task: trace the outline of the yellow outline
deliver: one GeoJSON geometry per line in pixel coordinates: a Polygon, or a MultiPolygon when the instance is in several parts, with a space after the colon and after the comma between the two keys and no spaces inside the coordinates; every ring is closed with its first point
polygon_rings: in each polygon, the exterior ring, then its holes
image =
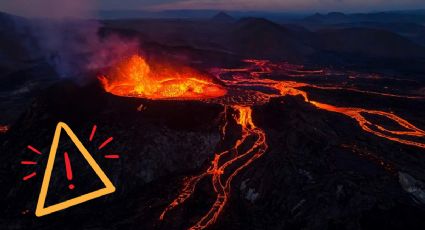
{"type": "Polygon", "coordinates": [[[51,147],[47,164],[35,212],[36,216],[40,217],[46,215],[62,210],[67,208],[99,197],[108,194],[115,192],[115,187],[87,150],[80,141],[68,125],[63,122],[59,122],[56,127],[55,133],[51,147]],[[48,207],[44,207],[47,194],[52,171],[59,142],[60,136],[62,129],[63,129],[82,154],[92,168],[99,177],[105,186],[105,188],[100,189],[60,203],[52,205],[48,207]]]}

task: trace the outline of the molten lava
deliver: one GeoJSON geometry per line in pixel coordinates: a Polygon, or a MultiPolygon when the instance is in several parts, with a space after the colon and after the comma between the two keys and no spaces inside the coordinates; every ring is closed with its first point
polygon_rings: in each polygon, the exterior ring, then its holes
{"type": "MultiPolygon", "coordinates": [[[[222,152],[216,153],[210,167],[200,174],[186,179],[178,197],[167,206],[160,216],[161,221],[168,212],[185,202],[194,192],[197,184],[202,179],[210,176],[216,198],[214,203],[207,213],[190,229],[205,229],[216,221],[230,197],[230,185],[235,176],[243,169],[265,153],[268,148],[265,131],[255,126],[252,117],[251,105],[268,102],[270,98],[288,95],[293,96],[301,96],[305,102],[309,103],[320,109],[345,115],[357,121],[360,127],[365,131],[385,139],[403,144],[425,149],[425,132],[397,115],[388,112],[350,107],[339,107],[309,100],[307,92],[299,88],[306,87],[316,88],[324,90],[344,90],[367,94],[410,99],[422,99],[422,96],[409,96],[363,90],[342,85],[332,86],[321,86],[301,82],[269,79],[263,76],[273,72],[281,73],[290,77],[303,77],[311,74],[330,75],[326,70],[303,70],[302,66],[291,65],[286,63],[279,65],[259,60],[245,60],[251,66],[235,69],[217,69],[213,71],[216,77],[238,93],[233,95],[229,94],[215,101],[225,105],[224,118],[225,122],[221,129],[222,140],[225,139],[229,120],[228,115],[230,108],[237,113],[232,116],[234,120],[242,129],[241,135],[230,148],[222,152]],[[366,114],[379,116],[393,121],[400,126],[401,130],[393,130],[374,123],[365,116],[366,114]],[[410,140],[409,137],[419,138],[418,141],[410,140]]],[[[371,158],[391,171],[392,167],[379,159],[371,158]]]]}
{"type": "MultiPolygon", "coordinates": [[[[309,100],[307,92],[299,88],[307,87],[325,90],[343,90],[366,94],[409,99],[423,99],[423,96],[400,95],[363,90],[343,85],[323,86],[294,81],[280,80],[276,80],[265,78],[259,78],[264,74],[282,71],[280,66],[266,61],[246,60],[251,66],[241,69],[223,69],[220,71],[216,71],[216,77],[222,81],[227,85],[235,88],[258,87],[277,91],[277,93],[267,93],[255,91],[254,96],[258,100],[248,100],[258,103],[266,103],[270,98],[288,95],[293,96],[302,96],[305,102],[310,103],[316,107],[325,110],[342,114],[356,120],[360,127],[365,131],[386,139],[403,144],[417,147],[425,149],[425,141],[415,141],[408,138],[413,137],[420,139],[425,139],[425,131],[415,126],[397,115],[388,112],[351,107],[339,107],[309,100]],[[391,130],[373,122],[368,119],[364,114],[375,115],[391,120],[400,126],[401,130],[391,130]],[[229,79],[222,76],[226,73],[237,73],[229,79]]],[[[317,71],[309,70],[303,71],[301,66],[290,65],[284,64],[284,68],[294,68],[298,74],[297,77],[314,73],[319,74],[327,75],[326,71],[317,71]]],[[[286,69],[285,74],[292,77],[291,73],[295,71],[286,69]]],[[[244,98],[246,103],[248,98],[244,98]]]]}
{"type": "MultiPolygon", "coordinates": [[[[215,222],[229,199],[232,180],[239,172],[265,153],[268,147],[266,140],[266,135],[263,130],[255,126],[252,117],[252,111],[251,107],[237,106],[230,107],[237,112],[233,117],[242,130],[241,134],[239,138],[232,147],[222,152],[216,153],[210,167],[204,172],[199,175],[188,178],[185,182],[183,188],[177,198],[169,204],[160,216],[160,220],[164,219],[165,214],[176,207],[181,204],[192,195],[198,182],[206,176],[211,176],[211,182],[216,196],[216,200],[208,212],[193,226],[190,229],[194,230],[199,229],[204,229],[215,222]],[[226,162],[222,158],[230,158],[226,162]],[[253,143],[251,139],[254,139],[253,143]]],[[[227,124],[227,120],[222,128],[223,139],[225,137],[227,124]]],[[[225,118],[227,118],[229,109],[225,106],[225,118]]]]}
{"type": "Polygon", "coordinates": [[[211,79],[195,70],[188,67],[182,68],[176,68],[169,65],[157,65],[153,67],[142,57],[138,55],[134,55],[129,58],[122,61],[112,68],[109,74],[99,77],[104,89],[108,92],[118,96],[137,97],[153,99],[202,99],[222,96],[226,94],[226,90],[218,84],[213,83],[211,79]]]}
{"type": "MultiPolygon", "coordinates": [[[[363,90],[342,85],[334,86],[321,86],[301,82],[280,80],[274,80],[261,77],[274,72],[281,73],[290,77],[303,77],[311,74],[328,75],[325,70],[303,70],[302,66],[291,65],[287,63],[280,65],[260,60],[246,60],[249,66],[245,68],[231,69],[217,69],[213,70],[217,78],[224,82],[229,89],[236,90],[237,94],[233,95],[229,94],[214,101],[225,106],[224,116],[225,124],[220,128],[223,141],[226,136],[229,119],[228,113],[230,109],[236,112],[232,117],[242,130],[240,137],[230,148],[222,152],[216,153],[209,168],[200,174],[186,178],[178,197],[167,206],[160,216],[160,220],[163,220],[168,212],[185,202],[193,193],[199,181],[205,178],[209,177],[216,196],[215,201],[209,210],[191,229],[204,229],[216,222],[216,221],[230,197],[230,185],[235,176],[254,161],[265,153],[268,148],[265,131],[255,126],[252,117],[252,104],[267,103],[271,98],[288,95],[293,96],[301,96],[305,102],[309,103],[320,109],[345,115],[357,121],[360,127],[365,131],[386,139],[403,144],[421,148],[425,148],[425,142],[409,140],[408,137],[425,138],[425,132],[402,118],[388,112],[347,107],[339,107],[309,100],[307,92],[299,89],[305,87],[317,88],[324,90],[344,90],[367,94],[410,99],[423,99],[419,96],[407,96],[363,90]],[[392,130],[368,120],[365,114],[377,115],[391,120],[400,125],[401,130],[392,130]]],[[[378,160],[381,165],[390,169],[392,168],[378,160]]]]}
{"type": "Polygon", "coordinates": [[[409,140],[405,138],[406,136],[421,137],[425,137],[425,132],[402,118],[390,113],[381,111],[361,109],[362,108],[356,108],[338,107],[331,105],[326,104],[313,101],[309,101],[318,108],[346,115],[356,120],[360,126],[364,131],[368,132],[380,137],[385,138],[392,141],[425,149],[425,143],[418,142],[409,140]],[[405,130],[390,130],[380,125],[372,123],[371,121],[367,120],[363,114],[372,114],[382,116],[394,121],[405,130]]]}
{"type": "MultiPolygon", "coordinates": [[[[342,90],[366,94],[410,99],[415,100],[424,98],[420,96],[410,96],[364,90],[343,84],[339,85],[317,85],[296,81],[267,79],[268,74],[275,73],[292,78],[299,78],[310,75],[329,76],[335,75],[331,70],[305,70],[303,66],[294,65],[287,63],[277,64],[262,60],[244,60],[249,65],[245,68],[229,69],[215,69],[211,71],[220,81],[225,83],[229,92],[220,85],[213,83],[211,79],[190,68],[178,68],[162,65],[149,65],[145,59],[140,56],[135,55],[121,62],[106,75],[99,78],[106,91],[119,96],[134,97],[140,97],[152,99],[210,99],[223,105],[225,109],[223,113],[224,122],[220,129],[222,141],[226,139],[229,127],[239,126],[241,130],[239,137],[229,148],[224,151],[214,153],[214,159],[210,162],[210,166],[198,175],[191,176],[185,179],[179,194],[164,210],[158,219],[163,220],[168,212],[183,204],[194,192],[200,180],[209,179],[213,188],[215,196],[215,202],[191,229],[204,229],[215,223],[230,197],[231,183],[237,174],[266,152],[268,148],[265,131],[255,125],[252,116],[252,105],[266,103],[273,97],[290,96],[301,96],[305,101],[320,109],[342,114],[355,120],[364,131],[385,139],[403,144],[425,149],[425,132],[397,115],[388,112],[350,107],[339,107],[310,100],[307,92],[301,89],[307,87],[325,90],[342,90]],[[400,129],[394,130],[375,123],[369,119],[367,115],[379,116],[397,123],[400,129]],[[229,122],[234,122],[234,126],[228,126],[229,122]]],[[[375,161],[383,162],[376,158],[375,161]]]]}

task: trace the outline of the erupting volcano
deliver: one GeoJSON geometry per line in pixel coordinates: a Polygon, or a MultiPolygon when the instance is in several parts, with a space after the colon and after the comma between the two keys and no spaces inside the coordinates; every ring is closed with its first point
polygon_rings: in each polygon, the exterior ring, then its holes
{"type": "Polygon", "coordinates": [[[162,0],[143,5],[140,1],[125,2],[72,0],[57,1],[39,0],[38,7],[11,0],[0,11],[0,110],[0,207],[0,229],[154,229],[158,230],[321,229],[425,229],[425,14],[419,3],[409,5],[418,10],[378,11],[400,5],[403,0],[392,0],[390,4],[374,4],[372,13],[357,11],[370,11],[366,0],[357,0],[356,5],[337,2],[338,12],[308,14],[302,13],[318,7],[317,0],[305,0],[303,6],[289,14],[279,10],[287,7],[277,1],[225,1],[190,1],[162,0]]]}
{"type": "Polygon", "coordinates": [[[170,65],[160,65],[152,66],[142,57],[138,55],[134,55],[129,58],[123,60],[111,69],[109,74],[99,77],[106,91],[119,96],[137,97],[153,99],[195,99],[219,97],[225,94],[226,90],[219,85],[212,82],[210,78],[189,67],[177,68],[170,65]]]}

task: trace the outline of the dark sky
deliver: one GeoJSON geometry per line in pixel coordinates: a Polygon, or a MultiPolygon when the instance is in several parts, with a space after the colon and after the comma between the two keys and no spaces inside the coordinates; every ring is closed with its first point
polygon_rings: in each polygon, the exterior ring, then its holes
{"type": "Polygon", "coordinates": [[[425,0],[0,0],[0,11],[4,11],[27,16],[36,15],[51,15],[55,16],[76,14],[77,15],[90,10],[104,9],[105,10],[123,10],[128,9],[153,10],[176,9],[209,9],[232,10],[241,10],[250,11],[254,10],[269,11],[298,12],[327,12],[332,11],[355,12],[366,12],[384,10],[396,10],[425,8],[425,0]]]}

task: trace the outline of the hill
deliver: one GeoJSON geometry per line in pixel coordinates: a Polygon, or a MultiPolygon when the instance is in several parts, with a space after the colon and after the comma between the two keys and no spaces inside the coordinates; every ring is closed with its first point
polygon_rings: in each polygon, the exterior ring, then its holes
{"type": "Polygon", "coordinates": [[[425,57],[425,48],[405,38],[394,33],[383,30],[363,28],[349,28],[347,29],[338,29],[322,30],[317,32],[318,38],[318,47],[326,51],[353,54],[367,57],[380,58],[420,58],[425,57]]]}

